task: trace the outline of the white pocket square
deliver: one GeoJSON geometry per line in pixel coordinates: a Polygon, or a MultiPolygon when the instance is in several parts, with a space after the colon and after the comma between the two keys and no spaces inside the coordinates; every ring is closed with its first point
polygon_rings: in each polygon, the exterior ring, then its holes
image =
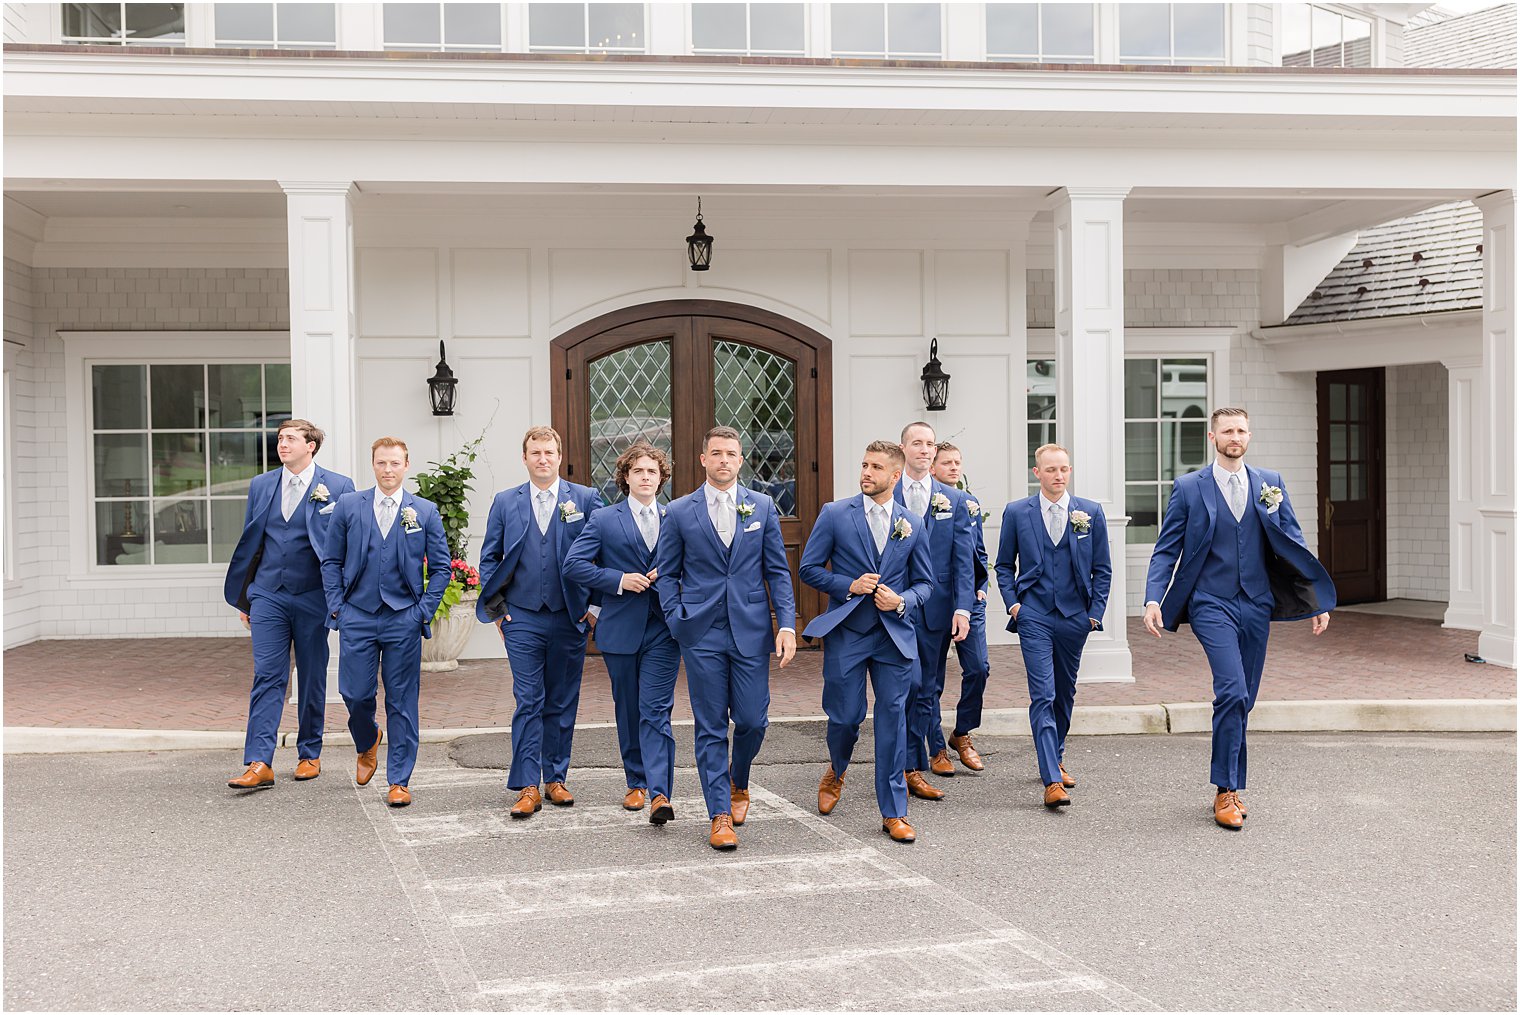
{"type": "Polygon", "coordinates": [[[1271,515],[1277,513],[1279,510],[1281,505],[1279,503],[1268,508],[1266,514],[1271,515]]]}
{"type": "Polygon", "coordinates": [[[752,532],[761,528],[761,521],[754,521],[747,526],[743,531],[746,532],[752,532]]]}
{"type": "Polygon", "coordinates": [[[333,503],[324,508],[320,509],[319,514],[322,515],[327,515],[332,513],[335,509],[337,505],[333,503]]]}
{"type": "Polygon", "coordinates": [[[1078,535],[1078,537],[1077,537],[1079,541],[1083,539],[1089,538],[1089,535],[1082,534],[1084,535],[1078,535]]]}

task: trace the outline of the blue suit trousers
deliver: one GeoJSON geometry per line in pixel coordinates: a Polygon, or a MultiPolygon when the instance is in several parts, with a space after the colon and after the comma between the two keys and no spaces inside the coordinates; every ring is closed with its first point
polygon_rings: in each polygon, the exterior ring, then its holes
{"type": "Polygon", "coordinates": [[[1212,672],[1214,694],[1211,781],[1220,788],[1238,790],[1246,787],[1247,765],[1246,731],[1248,715],[1257,698],[1264,666],[1273,602],[1270,596],[1254,601],[1242,591],[1229,599],[1221,598],[1194,588],[1188,604],[1190,626],[1206,653],[1212,672]]]}
{"type": "Polygon", "coordinates": [[[747,657],[739,652],[725,621],[714,625],[696,645],[682,647],[695,726],[695,757],[710,818],[731,812],[730,781],[736,788],[748,789],[752,764],[763,742],[768,723],[769,691],[769,654],[747,657]],[[731,757],[728,736],[730,720],[734,727],[731,757]]]}
{"type": "Polygon", "coordinates": [[[1070,728],[1080,661],[1091,626],[1085,612],[1070,618],[1057,614],[1046,614],[1026,602],[1017,613],[1017,632],[1025,665],[1030,699],[1029,716],[1042,784],[1061,782],[1059,767],[1063,759],[1065,740],[1070,728]]]}
{"type": "Polygon", "coordinates": [[[348,726],[359,754],[371,749],[380,733],[376,720],[378,680],[383,680],[389,744],[386,772],[387,783],[406,786],[414,767],[419,741],[419,704],[421,647],[422,643],[420,605],[397,611],[383,603],[375,614],[350,603],[344,603],[340,613],[339,688],[349,713],[348,726]]]}
{"type": "Polygon", "coordinates": [[[674,772],[674,740],[671,723],[675,689],[680,665],[680,650],[662,620],[651,618],[645,629],[643,641],[637,654],[603,652],[611,683],[620,752],[628,788],[647,788],[651,796],[671,796],[674,772]]]}
{"type": "Polygon", "coordinates": [[[515,790],[550,782],[563,782],[567,779],[586,648],[586,634],[577,628],[566,610],[532,610],[508,606],[510,618],[501,628],[509,663],[516,706],[511,723],[512,760],[507,787],[515,790]]]}
{"type": "Polygon", "coordinates": [[[922,771],[928,768],[929,759],[946,746],[942,728],[940,702],[943,691],[948,651],[951,643],[951,629],[930,630],[920,610],[915,627],[918,657],[916,681],[907,703],[907,724],[908,744],[905,758],[907,770],[922,771]]]}
{"type": "Polygon", "coordinates": [[[969,733],[980,726],[986,686],[990,670],[986,631],[986,602],[980,600],[972,607],[969,633],[966,639],[954,645],[962,671],[960,696],[958,701],[954,733],[958,736],[969,733]]]}
{"type": "Polygon", "coordinates": [[[844,777],[866,713],[866,683],[868,675],[874,695],[875,786],[879,809],[883,817],[905,817],[907,812],[907,791],[904,773],[906,749],[906,704],[915,679],[915,662],[905,659],[883,626],[877,625],[869,635],[838,628],[824,637],[824,650],[822,706],[828,718],[826,739],[834,774],[844,777]]]}
{"type": "Polygon", "coordinates": [[[280,721],[290,677],[290,655],[293,647],[296,661],[298,697],[298,757],[316,759],[321,755],[325,717],[326,678],[329,648],[325,598],[320,588],[304,593],[254,594],[250,599],[249,617],[255,670],[245,742],[244,765],[258,761],[272,765],[280,721]]]}

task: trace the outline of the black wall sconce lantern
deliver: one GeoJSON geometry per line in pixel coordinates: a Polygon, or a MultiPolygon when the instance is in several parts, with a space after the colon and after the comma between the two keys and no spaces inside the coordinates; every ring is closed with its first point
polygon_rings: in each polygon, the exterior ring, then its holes
{"type": "Polygon", "coordinates": [[[950,375],[943,370],[937,354],[937,338],[931,340],[930,359],[922,369],[921,378],[925,406],[928,411],[944,411],[947,406],[950,375]]]}
{"type": "Polygon", "coordinates": [[[433,416],[453,416],[456,398],[457,380],[453,372],[446,362],[444,347],[444,342],[440,339],[440,357],[435,374],[428,381],[433,416]]]}
{"type": "Polygon", "coordinates": [[[710,269],[713,240],[706,232],[702,219],[700,195],[698,200],[696,221],[691,235],[686,239],[689,262],[693,271],[705,271],[710,269]]]}

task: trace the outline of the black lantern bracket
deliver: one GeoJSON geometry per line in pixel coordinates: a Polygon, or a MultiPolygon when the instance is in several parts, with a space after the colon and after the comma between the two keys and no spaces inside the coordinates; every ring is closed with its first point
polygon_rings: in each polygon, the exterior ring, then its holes
{"type": "Polygon", "coordinates": [[[937,338],[931,339],[930,358],[923,368],[921,374],[922,391],[926,409],[930,411],[943,411],[947,407],[950,376],[943,368],[938,357],[938,343],[937,338]]]}
{"type": "Polygon", "coordinates": [[[446,362],[445,343],[440,339],[440,358],[434,375],[428,379],[429,392],[433,416],[453,416],[455,407],[458,381],[454,373],[446,362]]]}
{"type": "Polygon", "coordinates": [[[686,238],[688,257],[692,271],[706,271],[710,269],[713,241],[713,237],[708,235],[702,220],[701,201],[700,195],[697,200],[697,214],[692,234],[686,238]]]}

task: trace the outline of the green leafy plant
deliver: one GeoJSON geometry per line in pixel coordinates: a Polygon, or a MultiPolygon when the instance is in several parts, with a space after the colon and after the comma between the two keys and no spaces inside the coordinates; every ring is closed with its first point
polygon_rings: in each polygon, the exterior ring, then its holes
{"type": "Polygon", "coordinates": [[[458,604],[467,592],[478,591],[479,579],[475,569],[467,563],[466,550],[468,539],[466,532],[469,522],[468,497],[474,475],[472,467],[485,436],[484,430],[478,437],[464,445],[441,462],[428,462],[432,469],[414,474],[419,494],[437,506],[444,529],[451,559],[451,580],[433,618],[433,624],[447,618],[452,607],[458,604]]]}

